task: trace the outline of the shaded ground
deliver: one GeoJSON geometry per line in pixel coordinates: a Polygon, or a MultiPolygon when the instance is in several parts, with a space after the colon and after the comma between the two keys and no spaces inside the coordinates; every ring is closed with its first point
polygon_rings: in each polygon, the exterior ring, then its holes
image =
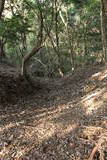
{"type": "Polygon", "coordinates": [[[0,158],[3,160],[16,160],[20,159],[35,160],[88,160],[89,157],[94,147],[103,137],[105,144],[102,144],[96,153],[93,159],[101,159],[101,154],[104,153],[102,157],[106,160],[107,158],[106,152],[107,119],[107,66],[95,66],[90,68],[88,67],[84,69],[78,70],[75,74],[66,76],[59,80],[42,80],[37,83],[39,87],[34,88],[30,88],[28,83],[18,77],[15,69],[11,69],[1,66],[0,73],[0,104],[1,102],[0,109],[0,158]]]}

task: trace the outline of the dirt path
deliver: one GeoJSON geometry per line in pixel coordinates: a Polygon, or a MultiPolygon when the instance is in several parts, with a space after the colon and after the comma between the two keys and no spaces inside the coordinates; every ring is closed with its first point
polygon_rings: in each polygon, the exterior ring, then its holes
{"type": "MultiPolygon", "coordinates": [[[[67,76],[61,79],[56,81],[50,80],[45,80],[39,81],[39,87],[35,88],[33,92],[29,86],[20,80],[18,79],[16,71],[12,69],[8,70],[8,66],[4,71],[4,67],[0,67],[0,98],[5,100],[1,100],[0,111],[0,158],[3,160],[43,160],[88,160],[93,148],[99,141],[101,135],[106,134],[107,128],[107,66],[97,66],[95,67],[82,69],[75,72],[75,74],[67,76]],[[9,101],[9,103],[4,104],[4,101],[9,101]]],[[[98,152],[95,153],[94,159],[98,159],[102,152],[101,149],[105,150],[106,146],[107,145],[103,145],[103,147],[100,147],[98,152]]],[[[104,155],[106,160],[106,152],[104,155]]]]}

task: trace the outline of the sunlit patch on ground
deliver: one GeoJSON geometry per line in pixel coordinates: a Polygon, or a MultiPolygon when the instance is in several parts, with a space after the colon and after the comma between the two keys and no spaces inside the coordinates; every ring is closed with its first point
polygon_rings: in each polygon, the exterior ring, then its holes
{"type": "Polygon", "coordinates": [[[96,73],[89,77],[82,79],[83,76],[80,75],[80,80],[76,82],[78,75],[75,79],[69,77],[62,83],[61,81],[55,82],[54,86],[57,88],[52,88],[51,92],[42,93],[38,93],[32,97],[23,101],[23,103],[15,104],[5,108],[1,106],[0,110],[2,114],[0,117],[0,158],[4,158],[4,160],[15,158],[22,158],[27,156],[31,160],[45,160],[52,159],[59,160],[68,159],[66,160],[82,159],[87,160],[92,150],[100,136],[103,133],[107,130],[107,109],[106,105],[107,101],[107,88],[106,86],[107,82],[106,80],[107,72],[104,67],[104,70],[96,73]]]}
{"type": "Polygon", "coordinates": [[[107,69],[106,68],[101,72],[99,72],[92,75],[90,79],[98,79],[100,81],[105,80],[103,79],[107,78],[107,69]]]}
{"type": "Polygon", "coordinates": [[[95,90],[97,91],[92,92],[86,96],[84,97],[83,98],[81,102],[85,108],[86,110],[86,114],[93,114],[93,112],[94,112],[104,104],[104,97],[106,97],[107,99],[106,95],[105,91],[106,93],[106,88],[102,88],[104,89],[95,90]]]}
{"type": "Polygon", "coordinates": [[[88,128],[88,126],[84,128],[83,131],[83,137],[86,137],[87,139],[94,140],[94,141],[98,139],[98,138],[105,130],[105,129],[101,127],[89,126],[88,128]]]}

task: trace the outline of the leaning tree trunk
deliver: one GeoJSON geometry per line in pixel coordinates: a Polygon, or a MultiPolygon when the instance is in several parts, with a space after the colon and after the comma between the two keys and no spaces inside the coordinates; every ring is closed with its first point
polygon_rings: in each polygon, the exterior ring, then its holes
{"type": "Polygon", "coordinates": [[[103,60],[106,61],[107,61],[107,0],[101,0],[101,26],[102,38],[103,52],[103,60]]]}
{"type": "Polygon", "coordinates": [[[27,69],[28,63],[31,57],[32,57],[39,51],[42,46],[43,40],[43,17],[41,9],[40,11],[40,28],[37,38],[37,42],[33,49],[32,50],[32,51],[23,57],[22,61],[21,76],[26,77],[24,78],[28,78],[27,69]]]}

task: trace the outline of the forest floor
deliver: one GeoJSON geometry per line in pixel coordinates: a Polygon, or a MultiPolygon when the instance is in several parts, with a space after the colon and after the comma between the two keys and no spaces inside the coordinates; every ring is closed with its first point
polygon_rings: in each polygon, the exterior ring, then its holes
{"type": "Polygon", "coordinates": [[[98,65],[77,70],[73,75],[69,75],[62,78],[58,80],[39,80],[34,83],[38,86],[30,89],[29,85],[24,80],[18,77],[18,72],[13,68],[5,65],[0,65],[0,160],[89,160],[99,160],[97,159],[106,160],[107,158],[107,65],[103,66],[98,65]]]}

